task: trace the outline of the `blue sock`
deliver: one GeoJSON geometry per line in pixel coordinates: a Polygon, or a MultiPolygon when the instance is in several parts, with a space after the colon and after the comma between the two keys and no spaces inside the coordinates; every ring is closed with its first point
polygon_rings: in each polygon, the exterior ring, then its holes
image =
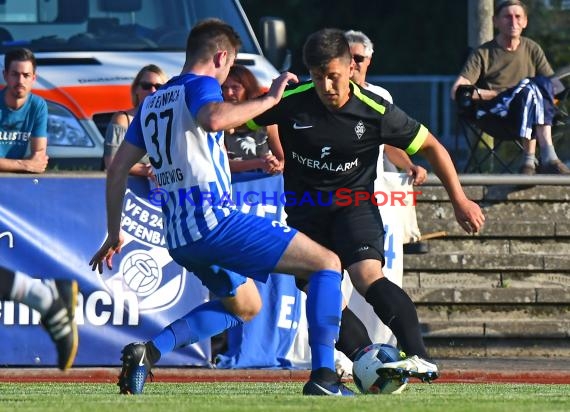
{"type": "Polygon", "coordinates": [[[309,344],[311,348],[311,353],[312,371],[324,367],[335,370],[334,355],[334,346],[339,334],[342,298],[341,291],[341,281],[342,277],[340,273],[332,270],[325,270],[313,273],[310,278],[307,291],[306,312],[309,329],[309,344]]]}
{"type": "Polygon", "coordinates": [[[152,342],[160,352],[163,355],[177,348],[191,344],[218,334],[225,330],[243,323],[242,319],[226,310],[219,299],[204,303],[197,307],[180,319],[174,322],[162,330],[152,341],[152,342]]]}

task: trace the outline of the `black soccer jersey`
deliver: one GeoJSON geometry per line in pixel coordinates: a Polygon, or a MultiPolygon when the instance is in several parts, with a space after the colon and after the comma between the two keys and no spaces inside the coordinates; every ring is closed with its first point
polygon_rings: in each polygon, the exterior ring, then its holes
{"type": "Polygon", "coordinates": [[[278,104],[252,121],[257,125],[278,124],[279,132],[285,155],[286,164],[284,173],[285,189],[293,192],[314,191],[331,192],[341,188],[370,188],[376,177],[376,168],[380,144],[387,144],[404,149],[409,154],[415,153],[423,143],[428,133],[427,129],[415,120],[406,115],[403,111],[372,92],[362,89],[351,82],[351,94],[347,103],[338,110],[329,110],[320,100],[311,81],[288,87],[278,104]]]}

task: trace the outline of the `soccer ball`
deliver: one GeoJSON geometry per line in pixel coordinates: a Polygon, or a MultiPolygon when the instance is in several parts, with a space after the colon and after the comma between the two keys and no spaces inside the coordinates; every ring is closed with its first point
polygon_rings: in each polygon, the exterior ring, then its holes
{"type": "Polygon", "coordinates": [[[365,394],[385,394],[400,393],[405,387],[408,381],[408,377],[397,377],[383,376],[378,373],[379,368],[382,368],[384,363],[398,361],[402,359],[404,354],[392,345],[375,343],[364,348],[357,355],[353,363],[353,376],[354,382],[360,391],[365,394]]]}

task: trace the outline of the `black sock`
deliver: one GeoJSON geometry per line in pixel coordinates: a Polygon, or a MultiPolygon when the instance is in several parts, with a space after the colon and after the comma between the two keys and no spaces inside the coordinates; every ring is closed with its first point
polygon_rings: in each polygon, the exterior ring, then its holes
{"type": "Polygon", "coordinates": [[[359,350],[371,344],[372,343],[365,326],[359,318],[347,307],[342,311],[339,338],[335,345],[335,348],[346,355],[352,362],[359,350]]]}
{"type": "Polygon", "coordinates": [[[410,298],[403,289],[393,283],[386,278],[381,278],[370,285],[365,297],[366,301],[372,305],[375,312],[383,323],[390,328],[396,337],[400,346],[407,356],[417,355],[423,358],[428,358],[427,352],[422,337],[416,309],[414,304],[410,298]]]}
{"type": "Polygon", "coordinates": [[[338,377],[335,371],[325,367],[322,367],[312,371],[311,370],[310,379],[315,380],[334,383],[338,381],[338,377]]]}

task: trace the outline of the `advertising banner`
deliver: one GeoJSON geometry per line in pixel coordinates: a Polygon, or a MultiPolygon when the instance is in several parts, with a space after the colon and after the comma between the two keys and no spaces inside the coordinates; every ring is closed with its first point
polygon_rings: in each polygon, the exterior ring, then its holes
{"type": "MultiPolygon", "coordinates": [[[[106,268],[102,274],[92,271],[88,262],[106,236],[105,179],[103,175],[92,176],[50,175],[41,176],[5,175],[0,178],[0,264],[8,268],[24,272],[36,278],[74,279],[78,281],[80,292],[76,316],[80,341],[75,366],[119,366],[121,348],[129,342],[149,340],[164,327],[209,299],[209,292],[193,274],[173,262],[165,247],[162,231],[162,215],[157,197],[145,178],[130,177],[123,210],[122,225],[125,241],[121,254],[115,256],[112,270],[106,268]]],[[[303,368],[309,365],[310,353],[307,342],[303,294],[296,289],[293,276],[272,274],[266,284],[256,282],[263,300],[263,309],[251,322],[227,331],[228,350],[217,358],[217,368],[303,368]]],[[[0,303],[0,366],[56,366],[55,348],[48,335],[39,325],[40,315],[22,304],[6,301],[0,303]]],[[[283,176],[272,176],[256,173],[242,173],[234,176],[232,199],[241,211],[284,222],[283,176]]],[[[405,236],[395,223],[407,219],[406,207],[380,207],[385,221],[386,274],[394,282],[401,285],[402,270],[402,240],[405,236]]],[[[211,366],[211,340],[205,340],[161,357],[160,366],[211,366]]],[[[391,339],[389,331],[379,322],[369,306],[352,288],[347,276],[342,286],[350,307],[363,318],[374,341],[385,341],[391,339]]],[[[380,184],[375,190],[411,190],[402,175],[386,173],[384,179],[391,179],[393,186],[380,184]]]]}
{"type": "MultiPolygon", "coordinates": [[[[88,262],[106,236],[106,220],[104,194],[105,180],[103,176],[91,178],[46,176],[38,177],[0,177],[0,260],[5,267],[24,272],[38,278],[74,279],[78,281],[80,292],[76,316],[80,341],[75,365],[120,365],[121,348],[129,342],[148,340],[168,324],[208,299],[209,295],[198,279],[173,262],[165,248],[161,233],[162,219],[160,209],[147,200],[148,185],[145,179],[130,178],[124,206],[122,225],[125,235],[125,244],[121,253],[114,258],[112,270],[105,270],[102,275],[92,271],[88,262]]],[[[39,325],[39,313],[30,311],[25,305],[0,301],[0,365],[30,365],[49,366],[56,365],[56,351],[48,335],[39,325]]],[[[206,341],[178,350],[162,358],[161,365],[188,365],[207,366],[210,358],[210,342],[206,341]]]]}

